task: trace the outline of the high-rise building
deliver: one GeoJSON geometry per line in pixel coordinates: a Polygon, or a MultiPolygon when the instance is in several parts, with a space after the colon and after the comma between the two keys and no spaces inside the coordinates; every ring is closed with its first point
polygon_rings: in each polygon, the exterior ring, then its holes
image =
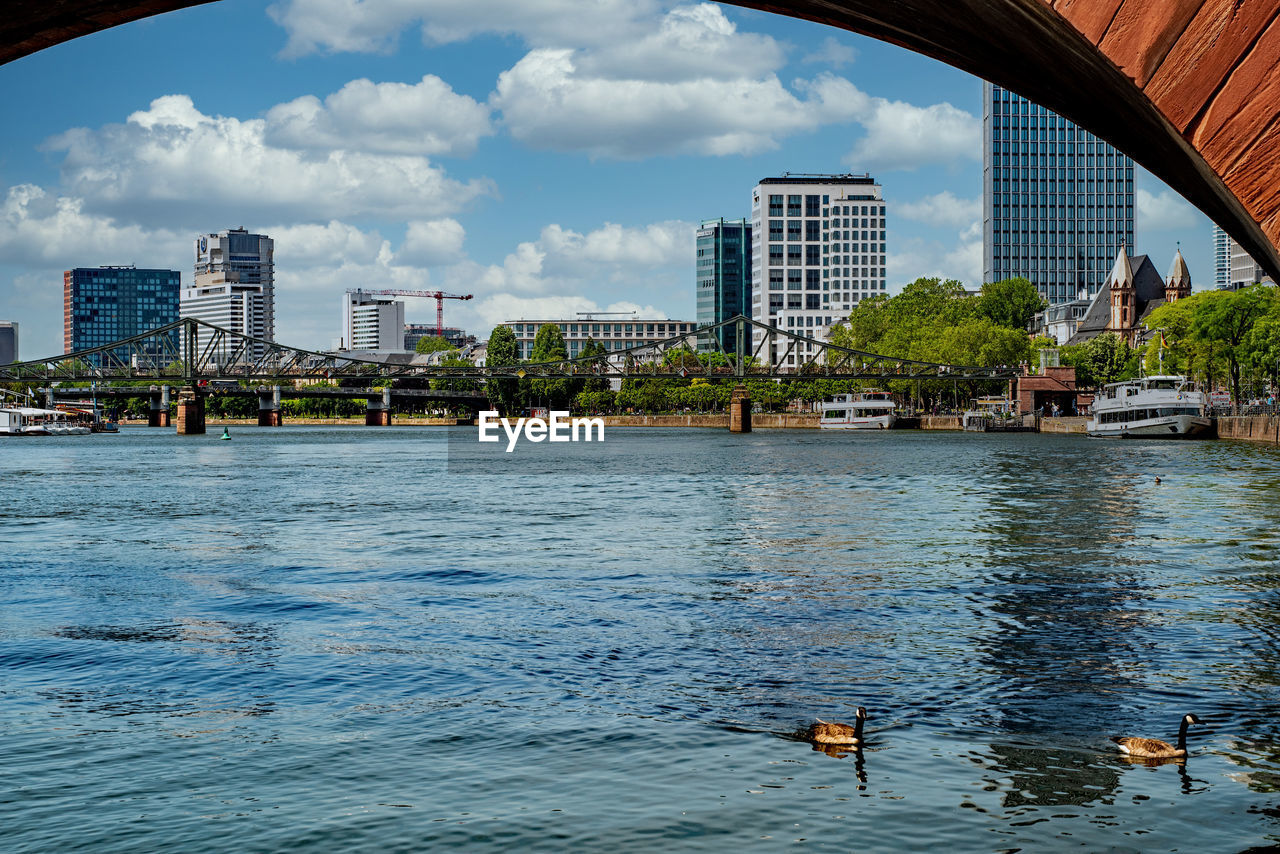
{"type": "Polygon", "coordinates": [[[983,129],[983,218],[984,282],[1025,276],[1051,304],[1097,294],[1121,245],[1134,245],[1134,161],[1103,141],[1052,112],[1002,87],[984,82],[983,129]]]}
{"type": "Polygon", "coordinates": [[[1214,288],[1219,289],[1226,289],[1230,283],[1231,277],[1231,255],[1234,242],[1222,228],[1214,224],[1212,228],[1212,253],[1214,272],[1214,288]]]}
{"type": "Polygon", "coordinates": [[[8,322],[0,321],[0,365],[11,363],[19,360],[19,324],[15,322],[8,322]]]}
{"type": "Polygon", "coordinates": [[[342,348],[348,350],[373,351],[399,351],[404,348],[405,304],[387,296],[373,295],[360,290],[353,290],[344,294],[342,299],[343,313],[342,348]]]}
{"type": "MultiPolygon", "coordinates": [[[[195,241],[195,279],[192,285],[182,291],[180,310],[182,318],[192,317],[246,335],[270,341],[274,341],[274,241],[266,235],[252,234],[242,228],[201,235],[195,241]]],[[[257,358],[266,350],[265,345],[255,345],[247,355],[257,358]]]]}
{"type": "MultiPolygon", "coordinates": [[[[751,296],[752,226],[746,219],[730,220],[721,218],[702,221],[696,234],[696,278],[697,322],[699,326],[715,324],[741,314],[750,316],[751,296]]],[[[727,353],[738,353],[737,330],[725,326],[717,335],[721,349],[727,353]]],[[[700,349],[712,349],[710,339],[699,342],[700,349]]],[[[745,340],[741,346],[748,347],[745,340]]]]}
{"type": "MultiPolygon", "coordinates": [[[[91,349],[140,334],[178,320],[181,275],[178,271],[159,269],[140,269],[130,266],[107,266],[94,268],[78,268],[64,271],[64,353],[91,349]]],[[[127,359],[131,352],[122,348],[117,357],[127,359]]]]}
{"type": "MultiPolygon", "coordinates": [[[[762,179],[752,192],[752,280],[751,317],[757,321],[807,337],[825,340],[831,324],[844,318],[859,300],[886,292],[885,204],[881,188],[870,175],[784,173],[781,177],[762,179]]],[[[794,348],[786,358],[792,366],[800,364],[813,347],[807,344],[794,348]]],[[[778,356],[787,351],[788,342],[777,341],[778,356]]],[[[753,342],[753,353],[763,333],[758,330],[753,342]]]]}
{"type": "Polygon", "coordinates": [[[1216,288],[1235,290],[1259,283],[1276,284],[1272,278],[1248,253],[1243,247],[1218,226],[1214,224],[1213,232],[1214,283],[1216,288]]]}

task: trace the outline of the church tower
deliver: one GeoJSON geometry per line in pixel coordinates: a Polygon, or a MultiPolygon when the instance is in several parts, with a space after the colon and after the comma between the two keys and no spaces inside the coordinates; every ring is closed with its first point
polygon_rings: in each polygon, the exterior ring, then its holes
{"type": "Polygon", "coordinates": [[[1111,317],[1107,328],[1127,340],[1131,337],[1130,332],[1136,323],[1136,290],[1133,271],[1125,246],[1122,242],[1108,281],[1110,296],[1111,317]]]}
{"type": "Polygon", "coordinates": [[[1179,248],[1176,252],[1171,268],[1165,283],[1165,300],[1169,303],[1175,302],[1179,299],[1189,296],[1191,291],[1191,277],[1186,263],[1182,256],[1179,248]]]}

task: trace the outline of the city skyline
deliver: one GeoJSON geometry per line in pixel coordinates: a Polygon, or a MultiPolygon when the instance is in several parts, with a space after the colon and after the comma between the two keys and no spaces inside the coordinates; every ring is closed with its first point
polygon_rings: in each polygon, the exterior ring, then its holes
{"type": "MultiPolygon", "coordinates": [[[[463,8],[441,2],[374,8],[352,17],[310,0],[275,4],[226,0],[108,30],[7,64],[1,104],[14,121],[0,163],[7,237],[0,238],[0,319],[22,323],[24,357],[57,352],[59,271],[79,266],[127,264],[183,270],[185,287],[193,236],[239,225],[277,239],[277,339],[300,346],[327,347],[335,333],[330,306],[348,287],[430,287],[477,294],[473,303],[449,307],[446,322],[483,335],[495,324],[515,317],[572,316],[577,310],[634,308],[646,316],[694,317],[696,225],[705,218],[750,216],[745,189],[782,172],[872,172],[894,202],[886,266],[889,294],[920,274],[949,275],[976,287],[981,273],[981,84],[976,78],[889,45],[806,22],[710,4],[605,3],[595,12],[500,3],[463,8]],[[236,42],[236,64],[201,62],[236,42]]],[[[1140,170],[1137,176],[1137,242],[1160,258],[1180,239],[1197,283],[1211,282],[1209,222],[1140,170]]],[[[408,322],[428,321],[428,308],[409,306],[408,322]]]]}

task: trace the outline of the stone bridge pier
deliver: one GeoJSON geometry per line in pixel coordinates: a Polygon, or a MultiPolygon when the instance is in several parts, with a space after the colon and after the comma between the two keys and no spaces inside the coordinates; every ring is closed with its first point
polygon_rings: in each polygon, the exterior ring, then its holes
{"type": "Polygon", "coordinates": [[[150,400],[148,416],[148,427],[170,427],[170,399],[168,386],[152,386],[150,390],[150,400]]]}
{"type": "Polygon", "coordinates": [[[281,426],[283,422],[281,406],[281,390],[279,385],[268,388],[259,388],[258,393],[258,426],[281,426]]]}
{"type": "Polygon", "coordinates": [[[391,422],[391,393],[389,388],[382,388],[380,397],[369,397],[366,415],[366,426],[389,426],[391,422]]]}
{"type": "Polygon", "coordinates": [[[205,415],[205,398],[194,389],[185,389],[179,395],[177,406],[177,421],[176,430],[179,435],[201,435],[206,432],[205,415]]]}

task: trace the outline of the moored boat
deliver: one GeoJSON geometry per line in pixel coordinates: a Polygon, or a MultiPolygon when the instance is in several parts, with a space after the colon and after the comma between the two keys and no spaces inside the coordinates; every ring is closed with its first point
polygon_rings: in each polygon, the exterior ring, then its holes
{"type": "Polygon", "coordinates": [[[31,407],[0,408],[0,435],[11,435],[28,436],[37,435],[50,436],[73,435],[87,435],[92,431],[88,426],[74,422],[67,417],[67,413],[61,411],[31,407]]]}
{"type": "Polygon", "coordinates": [[[836,395],[833,399],[822,403],[822,417],[819,423],[821,429],[891,429],[896,421],[896,404],[889,393],[877,390],[868,390],[857,394],[836,395]]]}
{"type": "Polygon", "coordinates": [[[1161,375],[1105,385],[1093,402],[1093,416],[1086,424],[1087,435],[1098,437],[1189,438],[1211,434],[1212,422],[1206,413],[1206,397],[1183,376],[1161,375]]]}

